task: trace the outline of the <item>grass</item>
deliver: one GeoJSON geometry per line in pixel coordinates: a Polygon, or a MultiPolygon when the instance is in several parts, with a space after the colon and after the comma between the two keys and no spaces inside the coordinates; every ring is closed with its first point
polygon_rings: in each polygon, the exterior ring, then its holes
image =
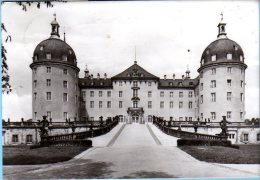
{"type": "Polygon", "coordinates": [[[42,164],[55,163],[69,160],[71,159],[80,153],[86,150],[89,147],[70,147],[66,146],[48,147],[43,147],[34,149],[30,149],[27,145],[23,147],[3,147],[3,165],[31,165],[42,164]]]}
{"type": "Polygon", "coordinates": [[[240,145],[238,149],[228,147],[218,146],[180,146],[179,148],[192,156],[197,159],[203,161],[216,163],[233,164],[260,164],[260,145],[240,145]]]}

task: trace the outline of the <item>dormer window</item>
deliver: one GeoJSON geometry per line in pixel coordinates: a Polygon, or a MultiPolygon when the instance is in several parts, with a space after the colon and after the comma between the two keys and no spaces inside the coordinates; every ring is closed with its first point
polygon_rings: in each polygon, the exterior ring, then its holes
{"type": "Polygon", "coordinates": [[[204,59],[201,60],[201,65],[205,64],[204,63],[204,59]]]}
{"type": "Polygon", "coordinates": [[[72,50],[69,50],[69,54],[72,54],[72,50]]]}
{"type": "Polygon", "coordinates": [[[43,46],[40,46],[40,50],[43,51],[43,46]]]}
{"type": "Polygon", "coordinates": [[[232,60],[232,55],[233,54],[229,53],[227,55],[227,60],[232,60]]]}
{"type": "Polygon", "coordinates": [[[182,82],[180,82],[179,81],[178,86],[182,86],[182,82]]]}
{"type": "Polygon", "coordinates": [[[51,60],[51,53],[47,53],[46,55],[46,59],[51,60]]]}
{"type": "Polygon", "coordinates": [[[243,61],[243,59],[244,59],[242,55],[240,55],[240,61],[244,62],[243,61]]]}
{"type": "Polygon", "coordinates": [[[234,48],[237,52],[238,48],[237,45],[236,47],[235,45],[234,48]]]}
{"type": "Polygon", "coordinates": [[[67,55],[63,55],[62,57],[62,61],[67,61],[67,55]]]}
{"type": "Polygon", "coordinates": [[[34,58],[35,61],[39,60],[38,59],[38,55],[35,55],[34,58]]]}
{"type": "Polygon", "coordinates": [[[189,82],[190,87],[191,86],[194,85],[193,82],[189,82]]]}
{"type": "Polygon", "coordinates": [[[212,55],[211,58],[212,61],[216,61],[216,55],[212,55]]]}
{"type": "Polygon", "coordinates": [[[206,53],[209,54],[209,50],[207,50],[206,53]]]}
{"type": "Polygon", "coordinates": [[[169,86],[173,86],[173,83],[171,82],[170,81],[169,86]]]}

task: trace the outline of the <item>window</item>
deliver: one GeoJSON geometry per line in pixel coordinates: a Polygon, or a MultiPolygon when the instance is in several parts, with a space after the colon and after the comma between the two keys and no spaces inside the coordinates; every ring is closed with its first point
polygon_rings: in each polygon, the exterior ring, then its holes
{"type": "Polygon", "coordinates": [[[204,59],[201,60],[201,65],[205,64],[204,63],[204,59]]]}
{"type": "Polygon", "coordinates": [[[211,74],[214,75],[216,74],[216,68],[212,68],[211,70],[211,74]]]}
{"type": "Polygon", "coordinates": [[[111,91],[107,91],[107,97],[111,97],[111,91]]]}
{"type": "Polygon", "coordinates": [[[82,95],[83,101],[86,101],[86,91],[82,91],[82,95]]]}
{"type": "Polygon", "coordinates": [[[170,92],[170,97],[173,97],[173,92],[170,92]]]}
{"type": "Polygon", "coordinates": [[[40,49],[42,52],[44,47],[42,45],[41,47],[40,45],[40,49]]]}
{"type": "Polygon", "coordinates": [[[148,101],[148,108],[151,109],[152,107],[152,101],[148,101]]]}
{"type": "Polygon", "coordinates": [[[52,112],[51,111],[47,111],[47,118],[52,118],[52,112]]]}
{"type": "Polygon", "coordinates": [[[94,91],[90,91],[90,97],[94,97],[94,91]]]}
{"type": "Polygon", "coordinates": [[[173,109],[173,101],[170,101],[169,105],[171,109],[172,107],[173,109]]]}
{"type": "Polygon", "coordinates": [[[231,118],[231,114],[232,112],[231,111],[227,111],[227,119],[230,119],[231,118]]]}
{"type": "Polygon", "coordinates": [[[201,113],[201,120],[203,120],[203,113],[201,113]]]}
{"type": "Polygon", "coordinates": [[[190,101],[188,105],[189,109],[192,109],[192,102],[190,101]]]}
{"type": "Polygon", "coordinates": [[[62,61],[67,61],[67,55],[63,55],[62,57],[62,61]]]}
{"type": "Polygon", "coordinates": [[[99,108],[102,108],[102,101],[99,101],[99,108]]]}
{"type": "Polygon", "coordinates": [[[122,86],[122,81],[119,81],[119,86],[122,86]]]}
{"type": "Polygon", "coordinates": [[[161,91],[160,93],[160,97],[164,97],[164,91],[161,91]]]}
{"type": "Polygon", "coordinates": [[[241,74],[245,73],[244,72],[244,69],[242,67],[241,69],[241,74]]]}
{"type": "Polygon", "coordinates": [[[212,80],[211,83],[210,87],[213,88],[217,87],[216,86],[216,80],[212,80]]]}
{"type": "Polygon", "coordinates": [[[13,134],[12,137],[12,142],[14,143],[18,143],[19,142],[18,138],[18,134],[13,134]]]}
{"type": "Polygon", "coordinates": [[[183,121],[183,117],[179,117],[179,121],[183,121]]]}
{"type": "Polygon", "coordinates": [[[64,68],[66,69],[63,69],[63,74],[66,75],[68,74],[68,69],[64,68]]]}
{"type": "Polygon", "coordinates": [[[51,67],[46,67],[46,71],[47,73],[51,73],[51,67]]]}
{"type": "Polygon", "coordinates": [[[26,143],[32,143],[33,142],[32,137],[32,135],[26,135],[26,143]]]}
{"type": "Polygon", "coordinates": [[[37,68],[33,68],[33,72],[36,76],[37,72],[37,68]]]}
{"type": "Polygon", "coordinates": [[[51,86],[51,79],[46,79],[46,86],[51,86]]]}
{"type": "Polygon", "coordinates": [[[35,79],[33,85],[35,89],[37,86],[37,79],[36,81],[35,79]]]}
{"type": "Polygon", "coordinates": [[[229,53],[227,55],[227,60],[232,60],[232,55],[233,54],[229,53]]]}
{"type": "Polygon", "coordinates": [[[138,82],[136,81],[134,81],[133,84],[134,87],[137,87],[138,86],[138,82]]]}
{"type": "Polygon", "coordinates": [[[240,119],[243,119],[243,112],[240,112],[240,119]]]}
{"type": "Polygon", "coordinates": [[[37,112],[34,112],[34,120],[37,120],[37,112]]]}
{"type": "Polygon", "coordinates": [[[81,102],[81,107],[84,108],[86,107],[86,102],[84,101],[81,102]]]}
{"type": "Polygon", "coordinates": [[[189,117],[189,121],[192,121],[192,117],[189,117]]]}
{"type": "Polygon", "coordinates": [[[200,102],[202,105],[203,101],[203,95],[201,95],[200,102]]]}
{"type": "Polygon", "coordinates": [[[164,108],[164,101],[161,101],[160,104],[160,108],[164,108]]]}
{"type": "Polygon", "coordinates": [[[216,55],[212,55],[211,58],[212,61],[216,61],[216,55]]]}
{"type": "Polygon", "coordinates": [[[75,105],[78,101],[78,97],[79,96],[75,95],[75,105]]]}
{"type": "Polygon", "coordinates": [[[244,86],[244,82],[242,80],[240,84],[241,88],[245,87],[244,86]]]}
{"type": "Polygon", "coordinates": [[[137,101],[133,101],[133,108],[137,108],[138,106],[138,105],[137,101]]]}
{"type": "Polygon", "coordinates": [[[138,97],[138,93],[137,89],[134,89],[133,92],[133,97],[138,97]]]}
{"type": "Polygon", "coordinates": [[[51,100],[51,92],[46,92],[46,100],[51,100]]]}
{"type": "Polygon", "coordinates": [[[94,108],[94,101],[90,101],[90,108],[94,108]]]}
{"type": "Polygon", "coordinates": [[[107,108],[111,108],[111,101],[107,101],[107,108]]]}
{"type": "Polygon", "coordinates": [[[227,85],[230,86],[231,86],[231,79],[228,79],[227,81],[227,85]]]}
{"type": "Polygon", "coordinates": [[[179,103],[179,107],[180,109],[183,108],[183,102],[181,100],[179,103]]]}
{"type": "Polygon", "coordinates": [[[229,137],[227,138],[231,139],[234,139],[235,138],[235,134],[230,134],[228,135],[229,137]]]}
{"type": "Polygon", "coordinates": [[[123,108],[122,107],[123,102],[121,101],[119,101],[119,108],[123,108]]]}
{"type": "Polygon", "coordinates": [[[203,90],[203,83],[200,83],[200,90],[203,90]]]}
{"type": "Polygon", "coordinates": [[[188,97],[191,98],[193,97],[193,92],[191,91],[189,91],[188,97]]]}
{"type": "Polygon", "coordinates": [[[248,133],[244,133],[243,136],[243,141],[247,142],[248,140],[248,133]]]}
{"type": "Polygon", "coordinates": [[[257,141],[260,141],[260,133],[257,133],[257,139],[256,137],[257,141]]]}
{"type": "Polygon", "coordinates": [[[244,99],[244,94],[242,93],[240,93],[240,99],[242,103],[244,99]]]}
{"type": "Polygon", "coordinates": [[[122,97],[123,96],[123,92],[121,91],[119,91],[119,97],[122,97]]]}
{"type": "Polygon", "coordinates": [[[183,96],[183,92],[179,92],[179,97],[182,98],[183,96]]]}
{"type": "Polygon", "coordinates": [[[242,55],[240,55],[240,61],[243,61],[244,59],[242,55]]]}
{"type": "Polygon", "coordinates": [[[46,53],[46,59],[50,60],[51,58],[51,53],[46,53]]]}
{"type": "Polygon", "coordinates": [[[227,72],[230,73],[232,72],[232,67],[227,67],[227,72]]]}
{"type": "Polygon", "coordinates": [[[203,71],[201,71],[200,76],[200,78],[203,78],[203,71]]]}
{"type": "Polygon", "coordinates": [[[68,87],[68,82],[67,81],[63,81],[63,87],[67,89],[68,87]]]}
{"type": "Polygon", "coordinates": [[[99,97],[102,97],[102,91],[99,91],[99,97]]]}
{"type": "Polygon", "coordinates": [[[34,100],[38,99],[37,98],[37,93],[35,91],[34,96],[34,100]]]}
{"type": "Polygon", "coordinates": [[[151,86],[152,83],[150,82],[148,82],[148,86],[151,86]]]}
{"type": "Polygon", "coordinates": [[[216,113],[215,112],[211,112],[211,119],[214,120],[216,119],[216,113]]]}
{"type": "Polygon", "coordinates": [[[216,102],[216,93],[211,93],[211,102],[216,102]]]}
{"type": "Polygon", "coordinates": [[[68,94],[67,93],[63,93],[63,102],[68,102],[68,94]]]}
{"type": "Polygon", "coordinates": [[[227,92],[227,100],[230,101],[231,101],[232,92],[227,92]]]}
{"type": "Polygon", "coordinates": [[[94,117],[90,117],[90,121],[94,121],[94,117]]]}
{"type": "Polygon", "coordinates": [[[64,112],[63,114],[63,118],[66,119],[68,119],[68,112],[64,112]]]}
{"type": "Polygon", "coordinates": [[[152,91],[148,91],[148,97],[152,97],[152,91]]]}

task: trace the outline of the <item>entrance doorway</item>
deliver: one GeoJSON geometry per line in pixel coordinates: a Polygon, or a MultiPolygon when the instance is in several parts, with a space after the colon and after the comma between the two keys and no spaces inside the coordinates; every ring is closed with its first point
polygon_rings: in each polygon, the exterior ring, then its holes
{"type": "Polygon", "coordinates": [[[135,115],[133,116],[132,117],[132,122],[138,123],[139,121],[139,116],[135,115]]]}

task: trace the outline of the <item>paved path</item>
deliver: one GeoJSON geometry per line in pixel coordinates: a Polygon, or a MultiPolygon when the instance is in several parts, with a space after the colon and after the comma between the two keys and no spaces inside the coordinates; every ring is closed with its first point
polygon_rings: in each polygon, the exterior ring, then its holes
{"type": "MultiPolygon", "coordinates": [[[[167,178],[174,177],[254,177],[259,176],[259,172],[245,169],[240,165],[238,169],[232,166],[209,163],[199,161],[177,148],[176,145],[177,138],[172,137],[164,134],[153,125],[139,124],[133,124],[123,125],[121,124],[114,129],[105,136],[96,137],[92,139],[94,147],[89,149],[67,162],[59,163],[48,165],[26,166],[4,166],[4,177],[7,179],[15,179],[56,178],[156,178],[163,177],[167,178]]],[[[259,165],[251,165],[255,167],[259,167],[259,165]]]]}

